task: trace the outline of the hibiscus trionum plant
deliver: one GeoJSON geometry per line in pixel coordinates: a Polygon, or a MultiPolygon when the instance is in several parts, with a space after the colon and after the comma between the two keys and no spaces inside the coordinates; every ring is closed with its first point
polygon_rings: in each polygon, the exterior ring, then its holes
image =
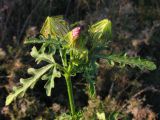
{"type": "Polygon", "coordinates": [[[71,77],[76,75],[77,73],[81,73],[88,83],[88,88],[90,97],[95,95],[94,84],[95,77],[97,73],[98,66],[97,59],[106,59],[106,63],[110,64],[117,63],[122,66],[129,65],[132,67],[137,67],[141,69],[145,69],[152,70],[157,69],[154,63],[144,59],[140,59],[139,57],[129,57],[126,55],[118,54],[102,54],[101,50],[106,50],[111,40],[112,34],[111,27],[111,23],[108,19],[104,19],[94,24],[89,27],[88,31],[83,34],[79,34],[82,32],[81,27],[72,28],[60,15],[56,17],[48,17],[44,23],[40,32],[42,34],[37,38],[30,38],[24,42],[27,44],[39,44],[40,48],[33,46],[30,55],[34,58],[36,63],[39,64],[44,61],[44,66],[38,69],[32,68],[28,68],[28,73],[32,76],[25,79],[21,78],[20,81],[21,85],[14,88],[12,93],[9,94],[6,100],[6,105],[8,105],[14,100],[18,97],[22,97],[29,88],[34,88],[35,84],[40,80],[45,80],[46,82],[44,86],[47,96],[51,96],[51,90],[55,87],[54,80],[55,78],[59,78],[64,77],[66,81],[67,88],[70,108],[71,115],[75,115],[75,109],[74,98],[73,94],[71,77]]]}

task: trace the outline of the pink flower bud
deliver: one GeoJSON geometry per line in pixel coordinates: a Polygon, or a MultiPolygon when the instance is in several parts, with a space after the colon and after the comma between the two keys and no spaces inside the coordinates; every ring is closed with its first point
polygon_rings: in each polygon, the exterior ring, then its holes
{"type": "Polygon", "coordinates": [[[81,28],[79,27],[77,27],[72,30],[72,35],[74,40],[78,38],[79,37],[81,28]]]}

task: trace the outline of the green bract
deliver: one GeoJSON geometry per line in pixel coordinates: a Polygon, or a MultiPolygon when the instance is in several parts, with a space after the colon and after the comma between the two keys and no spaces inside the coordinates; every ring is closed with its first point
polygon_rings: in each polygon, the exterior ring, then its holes
{"type": "Polygon", "coordinates": [[[50,17],[48,16],[45,21],[40,32],[44,37],[48,38],[48,35],[51,35],[52,38],[58,37],[62,37],[61,38],[65,36],[69,31],[69,26],[68,24],[65,20],[64,21],[62,16],[53,17],[50,17]]]}
{"type": "MultiPolygon", "coordinates": [[[[14,100],[18,97],[23,96],[27,90],[27,89],[31,88],[32,89],[39,80],[45,80],[46,82],[44,86],[47,96],[51,96],[51,92],[55,85],[54,82],[55,78],[64,77],[66,81],[70,107],[71,115],[74,116],[75,114],[75,109],[73,93],[72,87],[71,76],[75,76],[77,72],[78,73],[82,73],[84,77],[88,83],[88,92],[90,97],[96,96],[95,89],[95,79],[97,74],[98,66],[97,59],[102,58],[107,60],[109,64],[115,65],[112,63],[119,63],[120,66],[130,65],[132,67],[137,67],[141,69],[145,69],[152,70],[156,69],[156,65],[154,63],[144,59],[140,59],[139,57],[129,57],[125,55],[117,54],[119,55],[113,54],[108,55],[104,54],[100,54],[100,51],[107,48],[106,43],[108,44],[111,39],[112,35],[111,26],[111,21],[107,19],[102,20],[92,25],[91,26],[88,31],[89,32],[84,34],[89,36],[91,40],[89,42],[90,48],[86,47],[88,37],[80,37],[74,41],[69,24],[62,18],[64,17],[57,17],[47,17],[46,21],[45,21],[41,30],[39,38],[32,38],[25,41],[25,44],[40,44],[41,46],[38,50],[34,45],[30,54],[34,58],[36,63],[39,64],[42,62],[44,63],[44,66],[38,69],[30,68],[28,69],[28,73],[32,77],[24,79],[22,77],[20,80],[21,85],[15,88],[12,93],[9,94],[6,100],[6,105],[8,105],[14,100]]],[[[96,114],[100,117],[104,118],[104,114],[96,114]]]]}
{"type": "Polygon", "coordinates": [[[106,43],[106,38],[107,40],[107,41],[111,39],[112,35],[112,26],[111,21],[107,20],[109,19],[106,19],[102,20],[92,25],[89,29],[90,30],[88,30],[93,39],[93,43],[98,44],[96,43],[101,43],[102,44],[106,43]]]}

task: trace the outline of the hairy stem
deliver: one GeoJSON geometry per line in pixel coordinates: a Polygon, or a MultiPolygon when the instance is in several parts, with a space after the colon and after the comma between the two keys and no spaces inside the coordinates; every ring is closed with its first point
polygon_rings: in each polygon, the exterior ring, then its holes
{"type": "Polygon", "coordinates": [[[73,116],[75,113],[75,107],[73,95],[72,85],[71,80],[70,74],[66,73],[68,74],[65,74],[65,79],[66,81],[68,94],[70,107],[71,113],[73,116]]]}

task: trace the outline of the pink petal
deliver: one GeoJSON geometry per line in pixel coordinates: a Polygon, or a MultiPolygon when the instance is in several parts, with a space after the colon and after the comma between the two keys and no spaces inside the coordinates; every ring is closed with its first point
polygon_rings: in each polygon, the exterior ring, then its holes
{"type": "Polygon", "coordinates": [[[79,27],[77,27],[72,30],[73,39],[77,39],[79,37],[80,31],[81,28],[79,27]]]}

